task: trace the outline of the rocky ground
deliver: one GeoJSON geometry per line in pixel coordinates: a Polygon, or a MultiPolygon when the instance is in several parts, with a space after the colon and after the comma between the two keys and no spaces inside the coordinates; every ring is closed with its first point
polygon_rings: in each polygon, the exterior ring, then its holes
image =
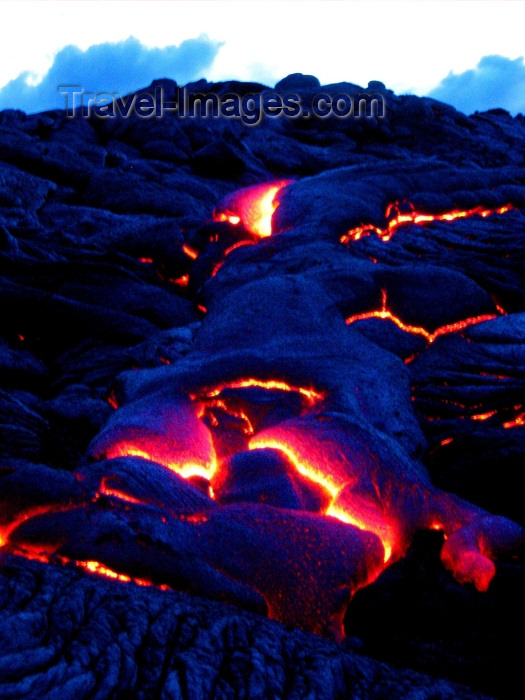
{"type": "MultiPolygon", "coordinates": [[[[0,249],[2,312],[0,347],[0,693],[1,697],[346,698],[515,698],[520,685],[523,650],[525,370],[525,118],[498,110],[467,116],[430,98],[398,96],[373,82],[386,101],[385,118],[314,119],[266,118],[255,127],[226,118],[69,118],[62,110],[31,115],[16,111],[0,111],[0,249]],[[260,238],[251,217],[263,191],[243,188],[277,182],[271,236],[260,238]]],[[[308,99],[321,89],[313,78],[292,75],[275,88],[308,99]]],[[[200,82],[188,87],[200,92],[259,93],[264,85],[200,82]]],[[[362,88],[346,83],[321,88],[323,92],[353,94],[362,88]]],[[[174,82],[158,81],[168,99],[176,93],[174,82]]]]}

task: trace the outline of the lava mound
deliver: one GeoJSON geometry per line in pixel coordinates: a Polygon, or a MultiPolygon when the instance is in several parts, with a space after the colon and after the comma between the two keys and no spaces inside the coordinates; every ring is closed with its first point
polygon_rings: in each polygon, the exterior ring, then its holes
{"type": "MultiPolygon", "coordinates": [[[[525,338],[525,119],[496,110],[468,117],[430,98],[398,97],[374,81],[386,104],[385,114],[346,119],[265,118],[253,128],[236,120],[168,115],[151,120],[57,111],[31,115],[11,110],[0,112],[0,256],[3,308],[0,341],[0,636],[0,693],[1,697],[371,697],[512,698],[519,676],[524,552],[525,338]]],[[[198,82],[199,93],[268,92],[263,85],[198,82]]],[[[315,87],[308,75],[291,77],[305,100],[315,87]]],[[[348,92],[354,85],[323,86],[326,93],[348,92]]],[[[178,88],[173,81],[155,82],[170,94],[178,88]]]]}

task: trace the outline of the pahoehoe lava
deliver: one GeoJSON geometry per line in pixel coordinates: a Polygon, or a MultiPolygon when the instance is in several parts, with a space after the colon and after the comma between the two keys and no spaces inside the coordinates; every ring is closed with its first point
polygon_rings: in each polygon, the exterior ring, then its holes
{"type": "MultiPolygon", "coordinates": [[[[0,420],[0,697],[316,697],[515,697],[523,645],[523,456],[525,445],[525,276],[525,119],[497,109],[468,117],[430,98],[398,97],[375,81],[387,103],[386,117],[345,120],[265,119],[255,128],[231,120],[70,117],[60,110],[33,115],[11,110],[0,112],[0,248],[2,300],[0,420]]],[[[260,91],[268,88],[240,83],[199,83],[199,92],[260,91]]],[[[307,98],[312,79],[296,75],[293,87],[307,98]]],[[[323,88],[324,92],[350,92],[347,83],[323,88]]],[[[177,85],[157,80],[169,97],[177,85]]]]}

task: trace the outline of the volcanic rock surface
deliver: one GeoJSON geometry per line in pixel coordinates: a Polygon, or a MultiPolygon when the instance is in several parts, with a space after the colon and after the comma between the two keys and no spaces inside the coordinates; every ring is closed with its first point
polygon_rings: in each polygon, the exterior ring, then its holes
{"type": "MultiPolygon", "coordinates": [[[[312,119],[270,118],[251,128],[233,119],[180,118],[168,113],[158,119],[0,111],[0,251],[2,307],[0,354],[0,696],[8,698],[158,697],[189,698],[514,698],[520,684],[523,647],[525,387],[525,118],[497,110],[467,116],[434,99],[395,95],[375,81],[369,88],[385,95],[385,117],[312,119]]],[[[303,95],[363,92],[351,83],[322,86],[311,76],[293,75],[277,86],[303,95]]],[[[266,91],[264,85],[198,82],[187,89],[222,94],[266,91]]],[[[165,79],[155,83],[172,95],[177,85],[165,79]]]]}

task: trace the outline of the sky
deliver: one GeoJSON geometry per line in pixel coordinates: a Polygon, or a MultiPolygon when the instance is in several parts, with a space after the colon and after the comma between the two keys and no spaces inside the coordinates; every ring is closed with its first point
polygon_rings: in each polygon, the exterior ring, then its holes
{"type": "Polygon", "coordinates": [[[345,81],[366,87],[370,80],[379,80],[399,94],[431,95],[467,113],[501,106],[514,114],[525,111],[525,39],[525,1],[517,0],[0,0],[0,108],[18,108],[32,112],[64,106],[65,96],[57,93],[58,84],[81,84],[87,91],[124,93],[147,86],[154,78],[171,77],[180,84],[204,77],[212,81],[230,79],[255,80],[271,87],[281,78],[294,71],[316,75],[323,84],[345,81]]]}

